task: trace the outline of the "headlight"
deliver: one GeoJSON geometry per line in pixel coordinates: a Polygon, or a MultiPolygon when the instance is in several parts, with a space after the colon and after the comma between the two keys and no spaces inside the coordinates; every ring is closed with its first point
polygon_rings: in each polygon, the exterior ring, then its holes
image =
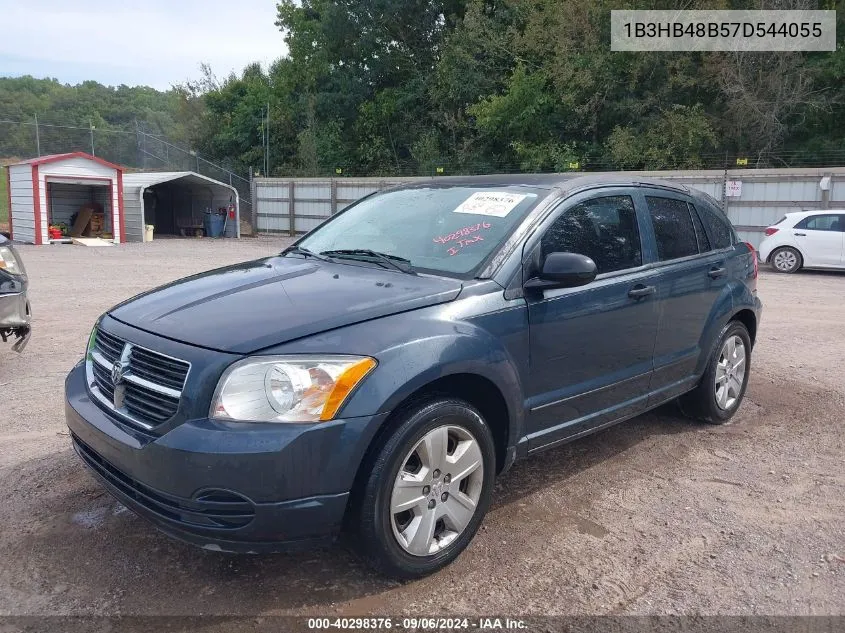
{"type": "Polygon", "coordinates": [[[9,273],[14,275],[21,276],[25,276],[25,269],[21,260],[13,249],[7,246],[0,246],[0,270],[4,270],[9,273]]]}
{"type": "Polygon", "coordinates": [[[217,386],[209,414],[212,418],[228,420],[270,422],[310,422],[331,420],[352,391],[377,364],[373,358],[356,356],[323,356],[317,357],[278,356],[249,358],[234,364],[225,371],[217,386]]]}

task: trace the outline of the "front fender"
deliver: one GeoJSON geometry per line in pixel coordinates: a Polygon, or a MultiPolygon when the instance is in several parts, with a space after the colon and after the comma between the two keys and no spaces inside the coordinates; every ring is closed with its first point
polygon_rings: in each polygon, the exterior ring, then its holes
{"type": "Polygon", "coordinates": [[[467,322],[456,323],[419,321],[419,326],[423,333],[415,339],[385,350],[378,355],[379,366],[367,378],[342,409],[342,416],[374,415],[392,411],[413,394],[438,379],[459,374],[471,374],[486,379],[500,391],[506,403],[509,422],[509,446],[513,446],[523,426],[523,392],[517,364],[501,341],[482,328],[467,322]]]}

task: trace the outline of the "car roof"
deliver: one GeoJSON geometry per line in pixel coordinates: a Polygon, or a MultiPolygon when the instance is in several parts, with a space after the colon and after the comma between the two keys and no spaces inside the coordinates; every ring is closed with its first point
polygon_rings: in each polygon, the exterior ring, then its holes
{"type": "Polygon", "coordinates": [[[684,185],[670,181],[622,174],[604,174],[572,175],[557,173],[555,174],[501,174],[470,176],[446,176],[424,181],[399,184],[391,189],[401,189],[464,186],[524,186],[551,190],[556,188],[568,193],[584,189],[613,186],[629,187],[640,186],[649,186],[669,189],[684,193],[690,193],[690,189],[684,185]]]}
{"type": "Polygon", "coordinates": [[[817,209],[815,210],[805,210],[801,211],[789,212],[784,215],[788,216],[808,216],[818,214],[841,214],[845,213],[845,209],[817,209]]]}

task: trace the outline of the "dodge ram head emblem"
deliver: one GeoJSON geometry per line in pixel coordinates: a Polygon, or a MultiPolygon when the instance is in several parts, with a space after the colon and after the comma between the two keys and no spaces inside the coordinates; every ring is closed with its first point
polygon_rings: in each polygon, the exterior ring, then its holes
{"type": "Polygon", "coordinates": [[[114,363],[112,367],[111,374],[112,383],[116,386],[123,382],[123,377],[124,372],[127,367],[127,363],[126,363],[121,359],[114,363]]]}
{"type": "Polygon", "coordinates": [[[126,388],[125,383],[126,374],[129,370],[132,346],[128,344],[124,346],[120,358],[112,364],[111,375],[111,379],[114,387],[113,404],[116,409],[120,409],[124,407],[125,392],[126,388]]]}

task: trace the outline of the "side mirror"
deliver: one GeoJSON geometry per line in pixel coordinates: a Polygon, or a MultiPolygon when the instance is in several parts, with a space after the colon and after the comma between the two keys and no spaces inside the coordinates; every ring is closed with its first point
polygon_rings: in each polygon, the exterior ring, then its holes
{"type": "Polygon", "coordinates": [[[595,262],[587,256],[575,253],[563,252],[553,252],[546,256],[539,276],[528,280],[524,285],[525,289],[542,290],[560,288],[578,287],[589,283],[594,280],[597,274],[597,268],[595,262]]]}

